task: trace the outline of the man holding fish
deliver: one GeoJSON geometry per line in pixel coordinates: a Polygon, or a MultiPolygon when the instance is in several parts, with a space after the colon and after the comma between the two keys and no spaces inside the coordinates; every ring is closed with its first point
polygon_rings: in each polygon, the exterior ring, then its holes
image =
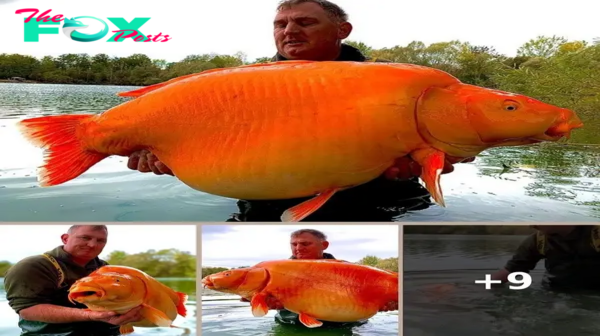
{"type": "MultiPolygon", "coordinates": [[[[337,5],[326,0],[285,0],[279,4],[274,22],[274,37],[277,53],[271,61],[300,60],[327,61],[388,62],[384,60],[370,60],[357,49],[341,42],[352,33],[352,26],[345,11],[337,5]]],[[[357,187],[336,193],[325,206],[306,220],[316,221],[389,221],[392,215],[381,208],[407,208],[411,209],[427,207],[426,199],[430,194],[415,179],[421,175],[421,166],[409,157],[405,156],[400,158],[379,178],[357,187]]],[[[240,212],[227,221],[279,221],[281,214],[287,209],[310,198],[299,199],[258,201],[243,200],[237,201],[240,212]]],[[[142,150],[129,155],[128,168],[146,173],[151,172],[158,175],[173,175],[171,169],[161,162],[150,151],[142,150]]],[[[447,156],[442,174],[453,172],[453,163],[464,162],[473,162],[474,158],[459,161],[447,156]]]]}
{"type": "MultiPolygon", "coordinates": [[[[313,229],[301,229],[291,233],[290,238],[290,245],[292,253],[291,259],[311,260],[324,259],[337,260],[332,254],[324,252],[330,246],[326,235],[321,231],[313,229]]],[[[282,304],[273,297],[268,297],[266,301],[268,305],[269,309],[279,310],[274,319],[282,324],[300,324],[299,319],[299,315],[284,308],[282,304]]],[[[398,310],[398,301],[387,303],[380,311],[389,311],[398,310]]],[[[338,323],[328,322],[328,324],[341,326],[349,323],[338,323]]],[[[249,300],[242,298],[241,301],[245,302],[249,302],[249,300]]],[[[361,320],[361,323],[366,322],[361,320]]]]}
{"type": "Polygon", "coordinates": [[[19,316],[19,325],[22,330],[21,336],[47,335],[74,336],[113,336],[120,335],[119,329],[121,325],[141,320],[140,306],[120,316],[112,312],[96,312],[85,309],[87,306],[71,303],[68,298],[69,288],[75,282],[108,263],[98,258],[107,243],[108,229],[103,225],[73,225],[61,238],[63,245],[41,255],[25,258],[10,268],[4,279],[6,294],[10,306],[19,316]]]}

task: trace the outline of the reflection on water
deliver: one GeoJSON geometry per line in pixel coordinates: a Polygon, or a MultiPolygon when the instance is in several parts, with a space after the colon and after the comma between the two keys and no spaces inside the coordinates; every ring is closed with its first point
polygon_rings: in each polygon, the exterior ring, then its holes
{"type": "MultiPolygon", "coordinates": [[[[171,278],[167,279],[157,278],[158,280],[176,291],[183,292],[189,296],[186,306],[187,310],[187,317],[176,316],[177,318],[173,323],[174,325],[190,329],[190,335],[196,335],[196,283],[195,279],[183,279],[171,278]]],[[[4,280],[0,276],[0,335],[5,336],[19,336],[22,331],[18,327],[18,316],[10,307],[6,298],[6,293],[4,289],[4,280]]],[[[179,336],[183,334],[183,329],[167,328],[135,328],[135,332],[129,335],[133,336],[140,335],[173,336],[179,336]]]]}
{"type": "Polygon", "coordinates": [[[544,290],[540,285],[544,269],[542,260],[532,273],[533,283],[528,289],[517,291],[507,287],[488,290],[473,282],[504,266],[525,236],[472,236],[450,235],[407,235],[404,239],[404,334],[414,336],[438,336],[451,335],[474,336],[486,335],[495,336],[523,335],[532,336],[595,335],[600,332],[600,322],[597,318],[597,313],[600,308],[600,293],[563,294],[544,290]],[[455,286],[453,290],[437,291],[435,285],[450,284],[455,286]]]}
{"type": "Polygon", "coordinates": [[[240,301],[239,297],[225,294],[202,288],[202,335],[217,336],[300,336],[308,335],[315,336],[394,336],[398,335],[398,312],[385,312],[377,314],[366,323],[359,326],[344,328],[319,328],[309,329],[303,326],[283,325],[275,322],[274,317],[277,312],[272,310],[264,317],[253,317],[249,303],[240,301]]]}
{"type": "MultiPolygon", "coordinates": [[[[25,142],[14,126],[19,118],[62,113],[99,113],[128,99],[115,96],[117,92],[128,90],[133,87],[29,84],[0,84],[0,208],[9,210],[0,212],[0,221],[150,221],[224,221],[239,210],[235,200],[211,195],[191,189],[170,176],[159,176],[128,171],[125,158],[112,157],[103,161],[78,178],[63,185],[50,188],[38,188],[36,178],[36,168],[42,161],[42,151],[25,142]]],[[[600,217],[600,146],[591,144],[566,145],[562,144],[550,144],[539,146],[492,149],[480,155],[474,163],[457,165],[454,173],[442,176],[442,184],[448,208],[441,208],[435,205],[390,211],[383,208],[373,220],[426,221],[598,221],[600,217]]],[[[597,132],[600,126],[585,120],[586,128],[576,132],[597,132]]],[[[581,139],[594,138],[581,135],[581,139]]]]}

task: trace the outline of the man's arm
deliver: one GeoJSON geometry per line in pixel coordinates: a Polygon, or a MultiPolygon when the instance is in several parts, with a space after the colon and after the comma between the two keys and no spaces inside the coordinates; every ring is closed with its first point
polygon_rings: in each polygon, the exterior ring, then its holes
{"type": "Polygon", "coordinates": [[[38,304],[24,309],[19,312],[20,317],[26,320],[50,323],[69,323],[91,321],[103,322],[115,325],[121,325],[141,320],[141,307],[134,308],[121,316],[113,312],[101,312],[87,311],[82,309],[65,307],[49,304],[38,304]]]}
{"type": "Polygon", "coordinates": [[[12,266],[7,273],[4,280],[7,299],[10,307],[21,317],[26,320],[50,323],[67,323],[89,321],[100,321],[112,324],[119,325],[134,321],[141,320],[140,308],[134,309],[125,314],[121,315],[111,312],[94,312],[76,308],[64,307],[53,304],[53,295],[58,289],[58,278],[57,271],[41,256],[27,258],[12,266]]]}
{"type": "Polygon", "coordinates": [[[508,277],[511,273],[518,272],[523,272],[528,273],[535,268],[537,264],[543,257],[537,249],[536,242],[536,234],[534,233],[526,238],[517,249],[516,253],[513,256],[506,264],[504,268],[499,270],[492,274],[492,280],[500,280],[504,283],[508,281],[508,277]]]}

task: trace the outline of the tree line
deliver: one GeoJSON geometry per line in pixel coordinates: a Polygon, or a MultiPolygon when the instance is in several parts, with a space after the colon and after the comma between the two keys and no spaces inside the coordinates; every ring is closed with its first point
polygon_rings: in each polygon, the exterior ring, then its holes
{"type": "Polygon", "coordinates": [[[450,234],[473,235],[526,235],[531,234],[535,230],[528,225],[523,224],[519,225],[407,225],[403,226],[403,231],[405,235],[416,234],[450,234]]]}
{"type": "MultiPolygon", "coordinates": [[[[585,122],[600,124],[600,116],[597,112],[600,108],[600,38],[591,43],[584,41],[571,41],[559,36],[539,36],[523,44],[512,58],[497,52],[493,46],[477,45],[456,40],[427,45],[419,41],[412,42],[405,46],[376,49],[361,41],[346,41],[346,43],[355,46],[368,56],[385,59],[395,62],[416,64],[437,68],[448,72],[466,83],[528,95],[546,102],[575,110],[585,122]]],[[[46,56],[40,59],[31,56],[16,54],[0,54],[0,81],[17,77],[21,79],[44,83],[76,84],[125,85],[141,86],[154,84],[180,76],[215,68],[223,68],[270,61],[272,57],[262,57],[250,62],[242,52],[231,55],[205,54],[190,55],[177,62],[168,62],[162,59],[152,59],[142,54],[136,54],[126,57],[111,57],[106,54],[64,54],[56,57],[46,56]]],[[[600,137],[596,132],[578,132],[575,137],[595,137],[593,141],[583,141],[589,143],[599,143],[600,137]]]]}
{"type": "MultiPolygon", "coordinates": [[[[384,258],[376,257],[378,256],[368,255],[359,260],[356,264],[365,265],[370,266],[389,271],[398,272],[399,268],[399,264],[398,257],[384,258]]],[[[202,267],[201,274],[202,277],[221,272],[234,269],[250,267],[251,266],[241,266],[237,267],[230,268],[222,267],[202,267]]]]}
{"type": "MultiPolygon", "coordinates": [[[[196,278],[196,257],[188,252],[175,249],[167,249],[158,251],[154,250],[132,254],[121,251],[113,251],[104,259],[111,265],[129,266],[143,271],[156,278],[196,278]]],[[[4,276],[8,270],[13,264],[7,261],[0,261],[0,277],[4,276]]]]}

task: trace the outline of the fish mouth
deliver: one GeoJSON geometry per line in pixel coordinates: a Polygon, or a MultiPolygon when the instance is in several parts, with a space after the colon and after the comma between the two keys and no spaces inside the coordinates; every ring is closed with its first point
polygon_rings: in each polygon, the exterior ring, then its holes
{"type": "Polygon", "coordinates": [[[203,288],[208,289],[214,289],[214,284],[211,279],[208,276],[204,278],[203,277],[202,282],[203,288]]]}
{"type": "Polygon", "coordinates": [[[564,138],[569,139],[573,130],[581,128],[585,125],[583,123],[578,117],[574,116],[567,121],[562,120],[548,128],[544,133],[533,138],[534,140],[541,141],[557,141],[564,137],[564,138]]]}
{"type": "Polygon", "coordinates": [[[89,298],[101,298],[105,295],[104,291],[93,288],[85,287],[87,288],[79,288],[75,290],[77,291],[71,291],[68,296],[69,301],[75,305],[75,301],[81,303],[82,299],[89,298]]]}

